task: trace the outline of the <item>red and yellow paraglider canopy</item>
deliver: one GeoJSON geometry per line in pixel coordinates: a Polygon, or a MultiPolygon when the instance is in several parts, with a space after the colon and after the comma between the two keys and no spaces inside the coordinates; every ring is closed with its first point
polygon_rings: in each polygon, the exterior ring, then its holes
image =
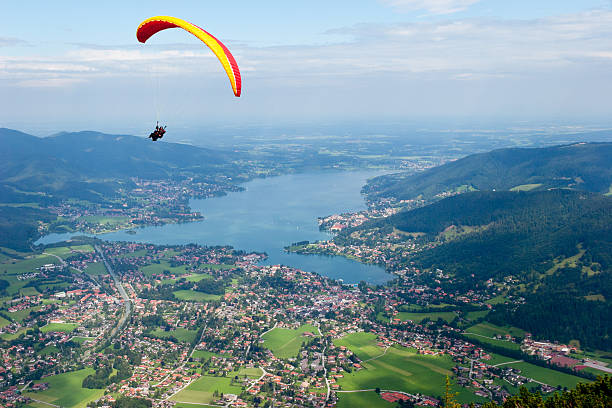
{"type": "Polygon", "coordinates": [[[227,47],[212,35],[198,26],[178,18],[167,16],[156,16],[144,20],[139,26],[136,33],[138,41],[144,43],[152,36],[158,32],[170,28],[181,28],[191,33],[207,45],[214,53],[221,63],[230,81],[235,97],[241,96],[241,75],[236,61],[227,47]]]}

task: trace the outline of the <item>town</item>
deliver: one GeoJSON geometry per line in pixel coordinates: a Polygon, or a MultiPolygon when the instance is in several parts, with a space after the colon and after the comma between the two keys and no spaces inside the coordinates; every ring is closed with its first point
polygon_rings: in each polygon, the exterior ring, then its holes
{"type": "MultiPolygon", "coordinates": [[[[240,252],[229,247],[171,246],[86,240],[45,247],[40,253],[0,264],[1,277],[10,283],[0,312],[3,366],[0,372],[0,396],[4,407],[35,403],[68,407],[82,403],[102,407],[122,398],[140,398],[156,406],[207,404],[223,406],[355,406],[370,398],[393,402],[403,400],[422,406],[436,406],[440,401],[446,378],[450,378],[460,403],[501,401],[524,386],[546,393],[568,388],[611,370],[606,362],[585,354],[575,346],[532,340],[530,335],[516,328],[494,326],[483,319],[501,292],[498,282],[480,290],[449,293],[434,284],[449,277],[437,270],[431,280],[419,279],[425,272],[404,269],[395,271],[401,283],[384,286],[350,285],[281,265],[261,265],[264,254],[240,252]],[[67,384],[77,385],[78,392],[66,392],[67,384]],[[411,373],[419,373],[416,382],[411,373]]],[[[395,258],[378,258],[388,262],[395,258]]]]}

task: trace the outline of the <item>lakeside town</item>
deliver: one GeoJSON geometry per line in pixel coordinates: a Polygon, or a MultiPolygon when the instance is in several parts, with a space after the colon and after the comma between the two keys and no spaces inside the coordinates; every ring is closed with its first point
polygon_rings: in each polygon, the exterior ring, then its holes
{"type": "MultiPolygon", "coordinates": [[[[586,355],[575,346],[535,340],[519,329],[492,325],[483,319],[501,293],[499,285],[453,294],[415,280],[422,271],[396,274],[403,284],[382,286],[349,285],[285,266],[258,264],[266,255],[239,251],[228,247],[170,246],[85,241],[53,245],[32,258],[14,259],[4,274],[13,278],[18,291],[3,299],[1,336],[3,365],[0,371],[0,399],[6,407],[35,403],[66,406],[56,392],[68,378],[79,383],[82,401],[92,406],[108,406],[122,397],[144,399],[155,407],[204,403],[219,406],[349,406],[370,393],[385,401],[436,407],[440,402],[445,378],[450,378],[461,403],[503,400],[523,386],[548,394],[611,371],[607,362],[586,355]],[[409,381],[410,372],[420,372],[418,381],[409,381]],[[391,382],[387,377],[392,373],[401,374],[391,382]]],[[[435,280],[450,279],[441,271],[433,271],[435,280]]]]}

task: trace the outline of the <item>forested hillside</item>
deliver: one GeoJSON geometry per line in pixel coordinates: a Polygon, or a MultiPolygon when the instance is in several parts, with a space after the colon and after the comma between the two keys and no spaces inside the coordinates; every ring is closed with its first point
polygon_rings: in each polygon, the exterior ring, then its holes
{"type": "Polygon", "coordinates": [[[495,150],[487,153],[475,154],[414,175],[398,174],[383,176],[373,179],[363,190],[370,198],[385,197],[393,197],[399,199],[412,199],[420,196],[428,200],[434,199],[463,190],[541,190],[564,187],[593,192],[608,193],[612,184],[612,143],[577,143],[575,144],[542,148],[512,148],[495,150]]]}
{"type": "Polygon", "coordinates": [[[338,242],[349,241],[352,232],[376,229],[389,232],[395,228],[403,232],[424,233],[421,240],[437,244],[415,253],[409,258],[418,268],[429,269],[438,268],[456,277],[452,285],[468,288],[494,278],[500,281],[510,276],[520,282],[512,290],[527,300],[524,304],[498,307],[492,318],[500,324],[510,323],[542,336],[567,341],[578,338],[585,345],[608,349],[612,348],[609,330],[612,326],[612,209],[612,199],[598,194],[568,190],[552,190],[537,192],[472,192],[448,198],[427,206],[364,224],[337,237],[338,242]],[[449,238],[443,233],[450,227],[467,227],[464,233],[449,238]],[[562,262],[572,256],[576,260],[571,266],[562,262]]]}

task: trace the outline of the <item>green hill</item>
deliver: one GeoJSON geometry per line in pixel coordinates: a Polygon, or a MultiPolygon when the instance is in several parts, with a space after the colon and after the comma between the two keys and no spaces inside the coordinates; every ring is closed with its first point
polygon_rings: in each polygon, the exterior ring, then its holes
{"type": "MultiPolygon", "coordinates": [[[[612,199],[598,194],[568,190],[529,192],[473,192],[447,198],[425,207],[399,213],[387,218],[363,224],[358,230],[377,230],[391,232],[394,228],[407,232],[421,232],[423,241],[438,244],[411,255],[409,260],[424,270],[438,268],[455,277],[449,290],[482,286],[490,277],[499,280],[511,275],[520,282],[514,289],[516,294],[525,298],[526,303],[517,307],[500,306],[492,316],[495,322],[517,326],[540,336],[566,341],[577,339],[584,345],[608,349],[612,349],[611,329],[612,325],[612,219],[612,199]],[[450,227],[460,228],[465,232],[449,237],[443,233],[450,227]],[[573,262],[563,262],[571,258],[573,262]]],[[[352,229],[335,238],[341,243],[350,242],[352,229]]]]}
{"type": "Polygon", "coordinates": [[[383,176],[373,179],[364,189],[370,198],[385,197],[394,197],[398,199],[411,199],[421,196],[427,200],[436,199],[439,194],[473,190],[494,190],[568,188],[594,192],[607,193],[612,185],[612,143],[576,143],[568,145],[540,148],[511,148],[495,150],[490,152],[472,155],[413,175],[397,174],[383,176]]]}

